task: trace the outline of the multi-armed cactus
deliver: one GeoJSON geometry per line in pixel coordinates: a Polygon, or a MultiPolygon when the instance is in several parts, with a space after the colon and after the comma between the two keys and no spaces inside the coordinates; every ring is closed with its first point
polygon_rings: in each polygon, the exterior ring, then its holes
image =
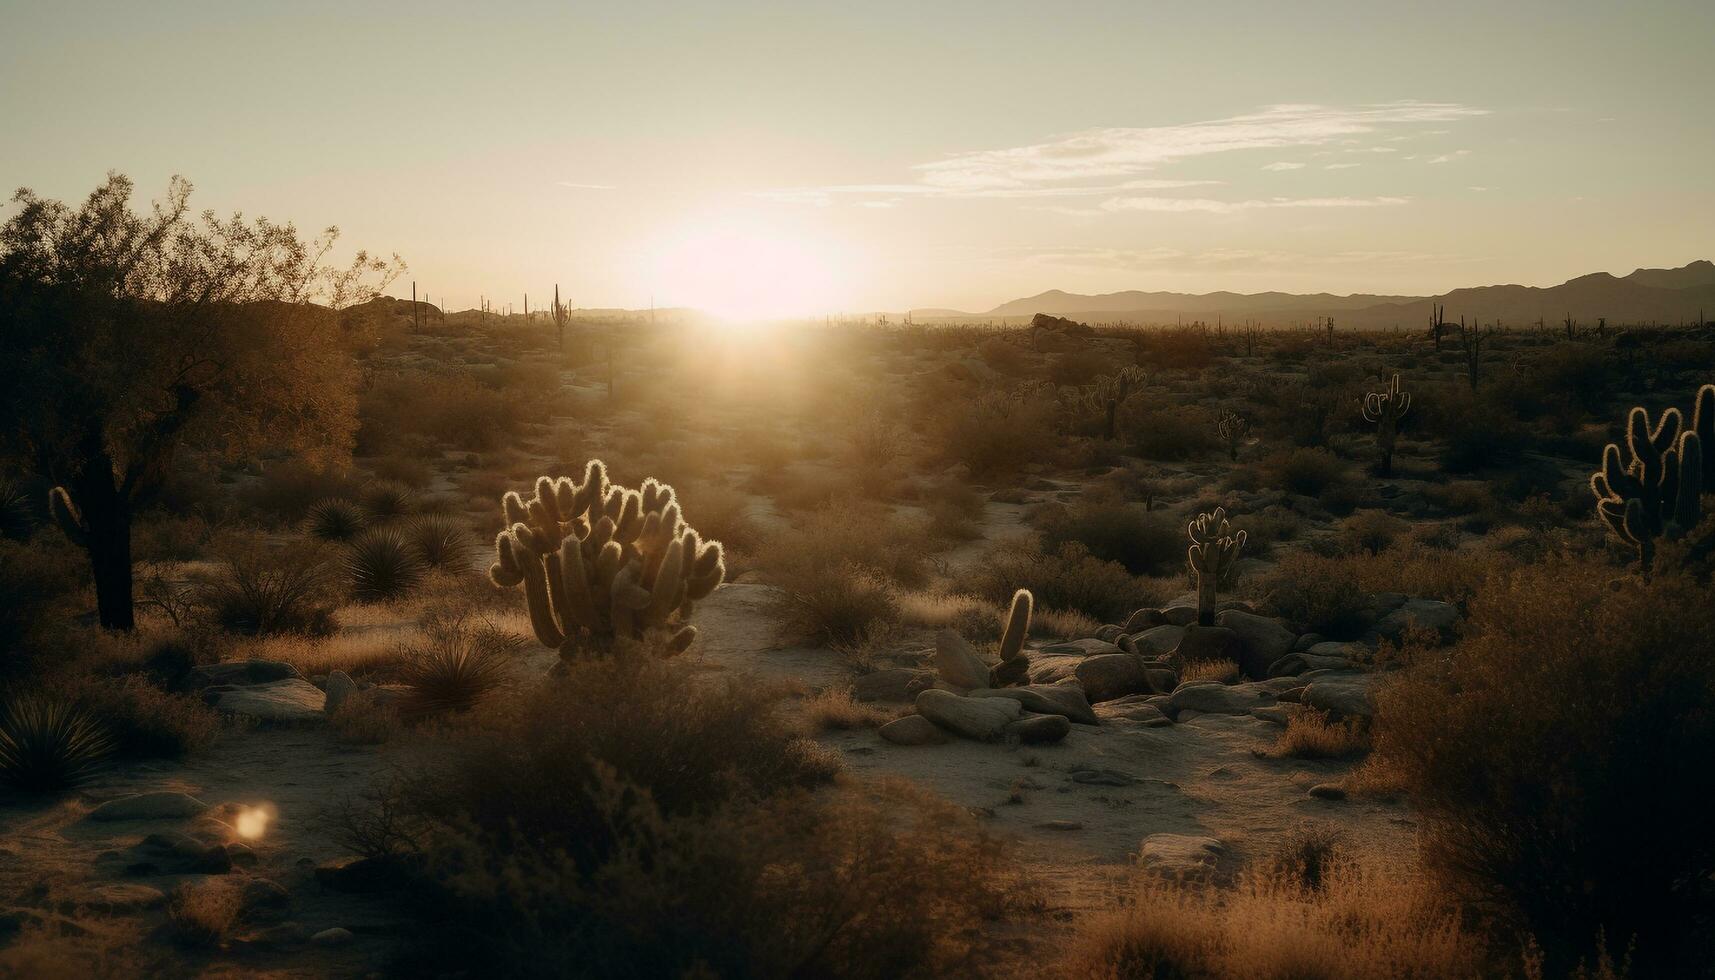
{"type": "Polygon", "coordinates": [[[1248,421],[1230,410],[1224,410],[1218,418],[1216,424],[1217,434],[1228,449],[1230,460],[1236,461],[1239,447],[1248,436],[1250,429],[1248,421]]]}
{"type": "Polygon", "coordinates": [[[1384,477],[1390,475],[1399,421],[1409,410],[1411,395],[1401,390],[1399,377],[1396,372],[1387,388],[1381,391],[1367,393],[1362,404],[1363,418],[1377,426],[1377,443],[1380,454],[1378,473],[1384,477]]]}
{"type": "Polygon", "coordinates": [[[1710,447],[1703,457],[1702,485],[1705,490],[1715,490],[1715,384],[1704,384],[1698,391],[1694,400],[1692,431],[1702,445],[1710,447]]]}
{"type": "MultiPolygon", "coordinates": [[[[1706,468],[1698,427],[1715,424],[1715,417],[1694,418],[1693,431],[1683,431],[1683,417],[1677,408],[1666,409],[1652,428],[1646,408],[1635,406],[1628,415],[1626,449],[1630,462],[1624,460],[1620,446],[1611,443],[1604,449],[1602,468],[1591,477],[1590,485],[1597,500],[1597,512],[1606,525],[1622,540],[1636,549],[1641,572],[1647,577],[1653,564],[1657,538],[1676,539],[1696,526],[1700,518],[1700,499],[1706,468]]],[[[1706,386],[1698,394],[1697,410],[1700,415],[1715,397],[1715,386],[1706,386]]]]}
{"type": "Polygon", "coordinates": [[[501,501],[508,528],[496,537],[497,561],[489,568],[492,581],[503,588],[523,584],[532,625],[540,641],[568,659],[585,647],[601,655],[612,650],[617,641],[660,637],[669,653],[683,652],[695,638],[696,629],[686,624],[695,602],[709,596],[726,574],[721,544],[705,541],[683,522],[673,489],[650,478],[637,490],[610,485],[604,463],[592,459],[580,484],[568,478],[538,478],[532,499],[509,491],[501,501]]]}
{"type": "Polygon", "coordinates": [[[1218,507],[1213,512],[1201,514],[1188,524],[1188,535],[1192,543],[1188,551],[1189,566],[1197,581],[1198,623],[1203,626],[1213,626],[1218,586],[1230,586],[1236,578],[1237,561],[1246,539],[1246,531],[1232,529],[1224,508],[1218,507]]]}
{"type": "Polygon", "coordinates": [[[1033,595],[1028,589],[1019,589],[1014,594],[1005,626],[1001,637],[999,651],[1000,663],[992,668],[990,686],[995,687],[1011,686],[1028,680],[1029,659],[1023,652],[1023,646],[1029,629],[1033,608],[1033,595]]]}
{"type": "Polygon", "coordinates": [[[1103,438],[1111,440],[1117,437],[1117,410],[1135,390],[1141,389],[1146,380],[1146,374],[1135,365],[1128,365],[1114,374],[1103,376],[1081,394],[1085,404],[1092,413],[1101,413],[1103,420],[1103,438]]]}

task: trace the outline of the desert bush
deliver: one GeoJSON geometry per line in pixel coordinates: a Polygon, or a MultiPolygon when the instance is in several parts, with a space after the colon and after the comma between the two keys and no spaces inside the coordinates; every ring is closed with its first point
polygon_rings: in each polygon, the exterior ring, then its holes
{"type": "Polygon", "coordinates": [[[1206,682],[1213,682],[1225,684],[1236,682],[1239,678],[1240,670],[1236,662],[1229,660],[1208,660],[1189,663],[1181,673],[1180,682],[1184,684],[1206,682]]]}
{"type": "Polygon", "coordinates": [[[132,552],[135,562],[186,562],[198,560],[205,556],[221,530],[220,522],[198,514],[181,515],[153,514],[139,520],[133,525],[132,552]]]}
{"type": "Polygon", "coordinates": [[[1048,379],[1057,386],[1080,386],[1089,384],[1102,375],[1116,371],[1121,365],[1116,363],[1112,354],[1098,350],[1079,350],[1058,355],[1051,360],[1048,367],[1048,379]]]}
{"type": "Polygon", "coordinates": [[[751,498],[741,491],[720,483],[707,482],[683,489],[682,502],[688,502],[685,519],[703,535],[705,540],[718,541],[728,550],[748,553],[756,547],[761,535],[750,512],[751,498]]]}
{"type": "Polygon", "coordinates": [[[1333,722],[1321,713],[1311,710],[1299,710],[1289,716],[1286,728],[1268,753],[1272,758],[1321,759],[1343,759],[1363,753],[1369,749],[1369,737],[1358,726],[1350,722],[1333,722]]]}
{"type": "Polygon", "coordinates": [[[385,449],[402,437],[423,436],[456,449],[479,450],[493,447],[515,431],[522,416],[516,393],[486,386],[464,370],[434,374],[408,372],[377,378],[359,398],[360,424],[356,440],[360,449],[367,452],[385,449]]]}
{"type": "Polygon", "coordinates": [[[927,547],[922,523],[897,517],[889,507],[849,499],[835,502],[800,517],[791,529],[771,535],[758,550],[757,563],[775,583],[788,587],[797,579],[846,564],[875,572],[903,585],[918,586],[927,578],[927,547]]]}
{"type": "Polygon", "coordinates": [[[778,611],[788,640],[807,639],[833,646],[851,646],[865,643],[899,620],[900,614],[896,587],[886,576],[873,569],[846,562],[811,570],[806,570],[783,582],[783,592],[778,611]]]}
{"type": "Polygon", "coordinates": [[[335,631],[328,582],[328,555],[318,545],[298,544],[277,548],[255,545],[234,544],[223,549],[220,574],[204,576],[199,580],[199,602],[210,620],[225,631],[249,635],[284,633],[326,635],[335,631]]]}
{"type": "Polygon", "coordinates": [[[1206,454],[1217,448],[1213,416],[1199,406],[1167,404],[1148,398],[1132,398],[1120,408],[1118,429],[1138,456],[1148,460],[1170,461],[1192,459],[1206,454]]]}
{"type": "Polygon", "coordinates": [[[1041,526],[1045,550],[1056,552],[1067,543],[1080,543],[1094,558],[1118,563],[1133,574],[1160,575],[1171,573],[1184,565],[1186,541],[1183,528],[1160,516],[1147,513],[1140,508],[1121,504],[1097,504],[1077,507],[1051,515],[1041,526]]]}
{"type": "Polygon", "coordinates": [[[331,498],[317,502],[309,508],[305,521],[305,531],[315,538],[326,541],[343,542],[355,537],[364,529],[368,522],[368,518],[363,508],[351,501],[338,498],[331,498]]]}
{"type": "Polygon", "coordinates": [[[174,890],[168,909],[172,937],[188,946],[211,947],[223,941],[238,923],[242,907],[239,884],[224,878],[212,877],[197,881],[187,881],[174,890]]]}
{"type": "Polygon", "coordinates": [[[1298,448],[1271,456],[1264,463],[1265,470],[1273,484],[1291,493],[1314,497],[1347,480],[1349,476],[1349,466],[1325,449],[1315,448],[1298,448]]]}
{"type": "Polygon", "coordinates": [[[431,514],[415,517],[405,526],[405,534],[412,548],[428,567],[456,572],[469,571],[475,551],[475,541],[462,522],[449,516],[431,514]]]}
{"type": "Polygon", "coordinates": [[[350,694],[327,716],[327,726],[337,742],[347,745],[378,745],[386,742],[401,728],[402,720],[396,705],[379,700],[369,690],[360,690],[350,694]]]}
{"type": "Polygon", "coordinates": [[[415,509],[416,497],[415,491],[407,485],[389,480],[376,480],[364,486],[361,492],[361,501],[370,523],[384,523],[404,517],[415,509]]]}
{"type": "Polygon", "coordinates": [[[986,390],[974,398],[949,404],[939,420],[939,443],[945,460],[967,464],[974,476],[991,476],[1015,473],[1028,464],[1048,461],[1058,447],[1056,432],[1056,406],[1052,399],[1042,395],[1015,396],[986,390]]]}
{"type": "Polygon", "coordinates": [[[88,577],[87,564],[77,552],[44,537],[28,544],[0,538],[0,606],[0,679],[25,672],[36,657],[45,652],[56,619],[70,617],[72,605],[88,577]]]}
{"type": "Polygon", "coordinates": [[[342,563],[349,580],[351,596],[360,602],[383,602],[398,598],[415,589],[422,582],[428,566],[403,534],[391,528],[379,528],[365,532],[346,548],[342,563]]]}
{"type": "Polygon", "coordinates": [[[295,459],[268,462],[260,475],[240,488],[236,494],[240,504],[268,523],[289,524],[301,520],[314,503],[331,498],[354,499],[358,486],[348,472],[332,467],[320,467],[295,459]]]}
{"type": "Polygon", "coordinates": [[[1715,795],[1715,769],[1685,761],[1707,758],[1715,748],[1715,613],[1705,585],[1667,573],[1648,585],[1581,562],[1554,559],[1498,577],[1471,602],[1467,635],[1443,657],[1417,666],[1378,696],[1377,751],[1399,771],[1425,822],[1425,853],[1429,864],[1457,895],[1481,904],[1538,939],[1556,971],[1595,956],[1604,936],[1608,949],[1634,949],[1640,975],[1692,975],[1707,962],[1715,840],[1707,831],[1706,801],[1715,795]]]}
{"type": "Polygon", "coordinates": [[[39,695],[16,695],[0,707],[0,784],[22,793],[56,793],[71,789],[93,777],[102,768],[115,747],[110,733],[98,719],[67,698],[39,695]]]}
{"type": "Polygon", "coordinates": [[[418,637],[401,647],[397,655],[399,678],[408,689],[407,714],[420,715],[468,711],[503,682],[510,658],[524,646],[525,638],[500,628],[489,621],[466,614],[431,614],[421,625],[418,637]]]}
{"type": "Polygon", "coordinates": [[[1385,550],[1407,531],[1410,527],[1406,522],[1382,510],[1360,510],[1342,521],[1335,533],[1336,544],[1344,552],[1364,552],[1374,556],[1385,550]]]}
{"type": "Polygon", "coordinates": [[[51,687],[55,694],[82,709],[89,716],[98,720],[113,742],[115,756],[126,758],[178,758],[211,742],[219,731],[219,716],[196,697],[166,691],[142,674],[119,676],[86,675],[57,679],[51,687]]]}
{"type": "Polygon", "coordinates": [[[1121,621],[1134,610],[1148,603],[1157,591],[1146,581],[1131,574],[1120,564],[1095,558],[1083,544],[1071,541],[1050,552],[1032,539],[1005,542],[960,577],[959,588],[997,605],[1008,603],[1015,589],[1029,588],[1040,608],[1073,610],[1104,621],[1121,621]]]}
{"type": "Polygon", "coordinates": [[[0,538],[16,541],[27,540],[37,525],[36,514],[22,487],[9,480],[0,480],[0,538]]]}
{"type": "Polygon", "coordinates": [[[813,735],[828,731],[842,731],[877,727],[894,719],[899,712],[855,701],[850,688],[834,687],[819,692],[803,701],[801,707],[807,733],[813,735]]]}
{"type": "Polygon", "coordinates": [[[978,354],[985,364],[1001,374],[1014,376],[1023,374],[1029,371],[1033,364],[1030,354],[1018,345],[1000,337],[990,337],[980,342],[977,346],[978,354]]]}
{"type": "Polygon", "coordinates": [[[1333,639],[1353,639],[1369,625],[1365,615],[1368,604],[1355,563],[1302,552],[1282,556],[1275,570],[1263,583],[1265,594],[1264,610],[1270,614],[1305,626],[1309,630],[1333,639]]]}

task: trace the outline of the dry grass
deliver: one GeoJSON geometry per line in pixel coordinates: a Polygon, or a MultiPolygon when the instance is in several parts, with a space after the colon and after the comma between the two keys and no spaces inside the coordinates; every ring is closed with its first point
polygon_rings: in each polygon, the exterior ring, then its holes
{"type": "Polygon", "coordinates": [[[198,882],[187,882],[174,891],[169,908],[173,935],[179,942],[195,946],[214,946],[226,937],[237,923],[241,910],[239,888],[227,879],[212,878],[198,882]]]}
{"type": "Polygon", "coordinates": [[[1189,663],[1181,675],[1181,683],[1215,682],[1225,684],[1236,682],[1240,673],[1239,665],[1229,660],[1211,660],[1189,663]]]}
{"type": "Polygon", "coordinates": [[[828,688],[804,700],[800,706],[805,726],[811,733],[854,730],[864,728],[874,728],[893,720],[900,715],[900,710],[891,710],[871,704],[855,702],[849,688],[828,688]]]}
{"type": "Polygon", "coordinates": [[[1267,754],[1272,758],[1321,759],[1341,759],[1358,755],[1370,750],[1370,740],[1367,732],[1351,722],[1332,722],[1322,713],[1309,709],[1300,709],[1289,717],[1287,726],[1267,754]]]}
{"type": "Polygon", "coordinates": [[[361,691],[349,695],[327,719],[328,727],[337,742],[349,745],[373,745],[385,743],[402,729],[402,722],[396,708],[379,703],[369,692],[361,691]]]}

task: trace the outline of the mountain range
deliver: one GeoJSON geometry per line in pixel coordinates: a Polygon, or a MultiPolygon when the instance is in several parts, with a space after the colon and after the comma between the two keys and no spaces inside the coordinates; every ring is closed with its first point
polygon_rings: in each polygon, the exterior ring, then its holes
{"type": "Polygon", "coordinates": [[[1675,269],[1639,269],[1623,277],[1594,272],[1548,288],[1508,284],[1457,289],[1439,296],[1411,296],[1217,292],[1204,294],[1128,291],[1087,296],[1054,290],[1006,302],[985,313],[971,314],[948,310],[913,310],[916,319],[1027,317],[1039,312],[1085,321],[1147,323],[1170,323],[1182,320],[1251,320],[1273,325],[1313,321],[1331,315],[1338,325],[1370,328],[1423,325],[1441,305],[1448,320],[1455,321],[1462,315],[1487,322],[1533,323],[1540,319],[1553,325],[1568,316],[1588,324],[1602,317],[1615,324],[1696,322],[1715,310],[1715,263],[1701,259],[1675,269]]]}

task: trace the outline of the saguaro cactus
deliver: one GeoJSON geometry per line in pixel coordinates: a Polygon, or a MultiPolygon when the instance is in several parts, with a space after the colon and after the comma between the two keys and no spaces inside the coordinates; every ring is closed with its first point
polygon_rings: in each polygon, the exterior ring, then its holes
{"type": "MultiPolygon", "coordinates": [[[[1683,417],[1677,408],[1666,409],[1652,428],[1645,408],[1633,407],[1627,418],[1626,462],[1620,446],[1611,443],[1604,449],[1602,468],[1592,475],[1590,484],[1597,501],[1597,513],[1613,533],[1636,550],[1641,572],[1647,577],[1653,564],[1657,538],[1676,539],[1696,526],[1700,518],[1700,500],[1706,464],[1698,431],[1682,431],[1683,417]]],[[[1705,398],[1715,398],[1709,385],[1698,395],[1698,409],[1705,408],[1705,398]]]]}
{"type": "Polygon", "coordinates": [[[1236,564],[1246,539],[1246,531],[1232,529],[1224,508],[1217,507],[1213,512],[1201,514],[1188,524],[1188,535],[1192,543],[1188,551],[1189,566],[1197,581],[1198,623],[1206,627],[1214,624],[1215,606],[1218,586],[1232,584],[1236,576],[1236,564]]]}
{"type": "Polygon", "coordinates": [[[1377,443],[1380,454],[1378,473],[1384,477],[1390,475],[1398,428],[1398,422],[1409,410],[1411,395],[1402,391],[1397,372],[1383,391],[1367,393],[1362,408],[1364,418],[1377,426],[1377,443]]]}
{"type": "Polygon", "coordinates": [[[1236,461],[1238,449],[1251,430],[1248,421],[1230,410],[1222,412],[1216,423],[1217,433],[1228,450],[1230,460],[1236,461]]]}
{"type": "Polygon", "coordinates": [[[1117,437],[1117,408],[1136,390],[1142,387],[1146,380],[1146,374],[1134,365],[1129,365],[1114,374],[1100,377],[1087,391],[1086,402],[1093,411],[1102,413],[1103,420],[1103,438],[1110,440],[1117,437]]]}
{"type": "Polygon", "coordinates": [[[1709,449],[1703,456],[1702,487],[1707,489],[1715,490],[1715,384],[1704,384],[1695,395],[1691,430],[1697,437],[1700,443],[1709,449]]]}
{"type": "Polygon", "coordinates": [[[1007,620],[1001,637],[999,651],[1000,663],[991,669],[991,687],[1009,686],[1027,680],[1029,660],[1023,652],[1023,645],[1029,629],[1033,608],[1033,595],[1028,589],[1018,589],[1013,596],[1007,620]]]}
{"type": "Polygon", "coordinates": [[[725,578],[723,551],[719,542],[706,542],[683,522],[673,489],[650,478],[637,490],[610,485],[604,463],[592,459],[580,484],[566,477],[537,479],[534,496],[527,500],[513,491],[501,501],[508,528],[496,538],[497,561],[489,568],[492,581],[503,588],[522,584],[532,624],[539,640],[568,659],[584,648],[605,655],[620,641],[661,636],[669,653],[683,652],[697,633],[687,622],[695,602],[708,596],[725,578]]]}

